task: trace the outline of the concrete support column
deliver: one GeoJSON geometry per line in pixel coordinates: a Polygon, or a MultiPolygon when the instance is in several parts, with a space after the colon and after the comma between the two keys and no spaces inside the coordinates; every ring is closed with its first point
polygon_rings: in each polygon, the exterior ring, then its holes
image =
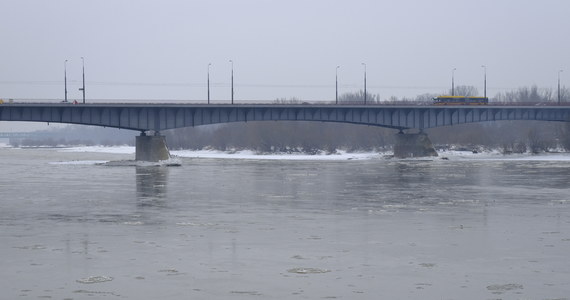
{"type": "Polygon", "coordinates": [[[398,158],[421,157],[429,157],[438,156],[438,155],[433,146],[431,141],[427,135],[427,134],[422,132],[414,134],[405,134],[402,132],[396,134],[396,143],[394,147],[394,156],[398,158]]]}
{"type": "Polygon", "coordinates": [[[160,135],[147,136],[143,134],[136,137],[136,160],[141,161],[156,162],[164,160],[168,160],[170,157],[169,151],[167,147],[165,137],[160,135]]]}

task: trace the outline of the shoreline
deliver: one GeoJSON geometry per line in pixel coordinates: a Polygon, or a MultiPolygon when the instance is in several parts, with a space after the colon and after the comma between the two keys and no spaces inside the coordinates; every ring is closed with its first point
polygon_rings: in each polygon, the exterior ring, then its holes
{"type": "MultiPolygon", "coordinates": [[[[232,150],[228,151],[212,150],[169,150],[173,158],[208,159],[238,159],[261,160],[286,160],[335,161],[358,160],[389,160],[400,161],[429,160],[433,161],[440,160],[485,160],[518,161],[522,160],[531,161],[570,161],[570,152],[557,152],[510,154],[503,154],[497,150],[492,150],[475,153],[468,151],[448,150],[438,151],[438,157],[431,157],[399,159],[393,158],[391,151],[381,152],[350,152],[343,150],[338,150],[334,153],[330,154],[323,152],[316,154],[306,154],[301,152],[291,153],[258,153],[252,150],[232,150]]],[[[79,146],[67,147],[63,146],[51,147],[13,147],[5,145],[0,145],[0,149],[20,149],[24,150],[33,149],[39,149],[54,150],[59,152],[82,153],[101,153],[135,155],[135,146],[79,146]]]]}

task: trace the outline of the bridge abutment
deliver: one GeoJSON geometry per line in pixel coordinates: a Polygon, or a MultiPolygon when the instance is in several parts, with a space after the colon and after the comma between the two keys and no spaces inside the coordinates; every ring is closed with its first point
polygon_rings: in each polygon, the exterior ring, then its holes
{"type": "Polygon", "coordinates": [[[164,160],[168,160],[170,157],[169,151],[167,147],[166,142],[165,136],[157,135],[148,136],[143,134],[136,137],[136,151],[135,158],[137,161],[141,161],[156,162],[164,160]]]}
{"type": "Polygon", "coordinates": [[[396,134],[396,142],[394,146],[394,156],[398,158],[421,157],[433,157],[438,155],[433,146],[431,141],[426,133],[423,132],[411,134],[405,134],[402,132],[396,134]]]}

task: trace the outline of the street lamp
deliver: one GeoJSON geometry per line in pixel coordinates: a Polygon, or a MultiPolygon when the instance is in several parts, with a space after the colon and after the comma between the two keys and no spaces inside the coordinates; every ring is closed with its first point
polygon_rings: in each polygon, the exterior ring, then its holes
{"type": "Polygon", "coordinates": [[[452,96],[454,96],[454,75],[456,68],[453,68],[452,71],[452,96]]]}
{"type": "Polygon", "coordinates": [[[335,99],[335,104],[338,104],[338,70],[340,67],[341,66],[336,66],[335,81],[336,84],[335,87],[336,94],[335,99]]]}
{"type": "Polygon", "coordinates": [[[483,68],[484,68],[484,96],[486,99],[487,95],[486,93],[487,89],[487,79],[486,81],[487,67],[484,65],[480,66],[483,68]]]}
{"type": "Polygon", "coordinates": [[[210,104],[210,66],[213,64],[209,63],[208,65],[207,80],[207,103],[210,104]]]}
{"type": "Polygon", "coordinates": [[[66,65],[68,60],[65,60],[64,65],[64,85],[65,93],[64,102],[68,102],[67,97],[68,92],[67,91],[67,84],[66,69],[66,65]]]}
{"type": "Polygon", "coordinates": [[[366,105],[367,96],[366,81],[366,64],[364,63],[361,64],[364,66],[364,105],[366,105]]]}
{"type": "Polygon", "coordinates": [[[85,104],[85,78],[84,57],[81,57],[82,61],[82,88],[78,89],[83,92],[82,93],[83,104],[85,104]]]}
{"type": "Polygon", "coordinates": [[[561,103],[560,85],[560,73],[564,71],[563,70],[559,70],[558,73],[558,105],[562,104],[561,103]]]}
{"type": "Polygon", "coordinates": [[[234,77],[233,64],[233,60],[229,60],[229,61],[231,64],[231,104],[235,103],[234,102],[234,77]]]}

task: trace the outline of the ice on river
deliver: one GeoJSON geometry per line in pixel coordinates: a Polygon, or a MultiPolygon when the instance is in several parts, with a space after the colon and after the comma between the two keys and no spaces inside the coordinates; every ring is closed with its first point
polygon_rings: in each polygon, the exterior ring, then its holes
{"type": "MultiPolygon", "coordinates": [[[[368,159],[378,157],[379,153],[351,153],[344,151],[338,151],[338,153],[328,155],[324,154],[311,155],[307,154],[259,154],[254,151],[249,150],[231,151],[205,150],[170,150],[172,156],[188,158],[204,158],[227,159],[249,159],[272,160],[345,160],[368,159]]],[[[136,148],[127,146],[115,147],[89,146],[83,147],[73,147],[60,150],[66,152],[92,152],[111,153],[134,154],[136,148]]]]}
{"type": "MultiPolygon", "coordinates": [[[[230,151],[208,150],[170,150],[172,157],[189,158],[237,159],[264,160],[358,160],[381,159],[391,159],[392,152],[348,152],[343,150],[339,150],[333,154],[327,154],[323,153],[314,155],[293,153],[295,154],[260,154],[250,150],[230,151]]],[[[458,160],[503,160],[507,161],[512,160],[541,161],[570,161],[570,153],[547,153],[533,154],[529,153],[521,154],[513,154],[505,155],[496,150],[473,153],[470,151],[463,151],[450,150],[439,152],[439,157],[429,158],[405,159],[408,160],[437,160],[441,159],[458,160]]],[[[83,146],[81,147],[73,147],[60,149],[63,152],[83,152],[102,153],[131,154],[135,154],[135,148],[130,146],[114,146],[110,147],[100,146],[83,146]]]]}

